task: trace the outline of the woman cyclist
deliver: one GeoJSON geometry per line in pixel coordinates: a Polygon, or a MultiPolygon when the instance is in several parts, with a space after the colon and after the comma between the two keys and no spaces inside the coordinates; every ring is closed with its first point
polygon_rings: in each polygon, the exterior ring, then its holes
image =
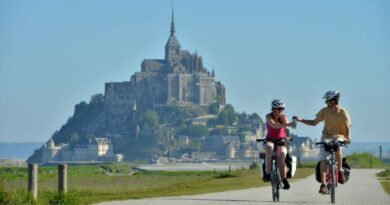
{"type": "Polygon", "coordinates": [[[287,154],[287,145],[286,138],[288,137],[286,128],[295,126],[295,122],[288,122],[287,116],[283,114],[285,107],[285,103],[279,99],[274,99],[271,104],[272,108],[272,112],[266,115],[266,121],[267,131],[266,140],[264,144],[265,154],[265,174],[262,181],[268,182],[271,178],[270,174],[272,154],[275,146],[277,146],[276,153],[282,180],[283,184],[283,189],[289,189],[290,187],[289,183],[287,179],[287,168],[285,163],[285,159],[287,154]]]}

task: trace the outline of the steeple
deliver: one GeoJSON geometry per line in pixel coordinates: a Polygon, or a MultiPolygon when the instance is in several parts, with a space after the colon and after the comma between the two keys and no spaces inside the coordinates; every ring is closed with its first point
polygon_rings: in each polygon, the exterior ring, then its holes
{"type": "Polygon", "coordinates": [[[175,31],[174,16],[174,9],[172,6],[172,14],[171,25],[170,36],[174,36],[175,35],[175,31]]]}
{"type": "Polygon", "coordinates": [[[179,59],[180,51],[180,44],[176,37],[175,32],[174,13],[174,9],[172,5],[172,9],[171,24],[170,35],[165,47],[165,60],[170,61],[171,63],[178,60],[179,59]]]}

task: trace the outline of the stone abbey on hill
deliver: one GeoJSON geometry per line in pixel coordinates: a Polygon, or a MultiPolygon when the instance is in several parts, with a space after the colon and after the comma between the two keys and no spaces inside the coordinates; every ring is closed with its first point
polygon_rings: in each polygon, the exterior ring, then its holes
{"type": "MultiPolygon", "coordinates": [[[[175,34],[174,16],[172,10],[172,20],[169,38],[165,46],[165,59],[145,59],[141,64],[141,71],[132,75],[130,81],[120,82],[106,82],[104,96],[98,94],[96,99],[88,104],[83,102],[75,106],[75,113],[58,132],[54,133],[51,139],[28,159],[29,163],[34,161],[42,163],[56,161],[87,161],[91,160],[106,161],[117,161],[121,158],[114,154],[122,153],[128,158],[130,148],[127,139],[119,136],[132,136],[133,150],[137,143],[142,143],[142,138],[138,138],[139,127],[136,121],[136,113],[144,113],[148,110],[169,110],[170,105],[185,106],[208,106],[214,103],[225,106],[225,89],[222,83],[215,80],[215,73],[207,70],[203,65],[202,58],[198,55],[182,49],[175,34]]],[[[145,135],[156,137],[158,132],[148,128],[145,135]]],[[[155,142],[147,143],[152,146],[164,144],[155,139],[155,142]]],[[[132,157],[136,156],[141,151],[132,153],[132,157]]]]}
{"type": "Polygon", "coordinates": [[[132,75],[130,81],[120,82],[110,82],[105,84],[105,106],[104,110],[107,128],[121,127],[121,124],[126,123],[126,118],[131,116],[136,109],[152,109],[158,106],[175,105],[193,105],[204,106],[217,102],[221,104],[225,104],[225,89],[222,83],[215,80],[214,70],[210,73],[203,65],[202,58],[195,53],[193,54],[186,50],[182,50],[179,42],[175,34],[174,14],[172,10],[172,17],[170,35],[165,47],[165,59],[145,59],[141,64],[141,71],[132,75]]]}

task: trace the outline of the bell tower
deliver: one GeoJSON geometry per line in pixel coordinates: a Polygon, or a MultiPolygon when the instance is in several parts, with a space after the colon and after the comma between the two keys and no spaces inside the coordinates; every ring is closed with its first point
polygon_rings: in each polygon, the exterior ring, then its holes
{"type": "Polygon", "coordinates": [[[174,15],[174,11],[172,7],[172,15],[171,26],[170,35],[165,47],[165,60],[171,64],[172,64],[178,60],[179,60],[180,50],[180,44],[176,37],[175,32],[174,15]]]}

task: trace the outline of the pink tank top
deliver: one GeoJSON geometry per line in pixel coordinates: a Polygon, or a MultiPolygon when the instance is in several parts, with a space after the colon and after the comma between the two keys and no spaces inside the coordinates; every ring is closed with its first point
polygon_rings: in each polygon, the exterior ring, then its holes
{"type": "Polygon", "coordinates": [[[268,123],[266,124],[267,128],[267,138],[271,139],[275,139],[276,140],[285,138],[286,136],[285,128],[272,128],[268,123]]]}

